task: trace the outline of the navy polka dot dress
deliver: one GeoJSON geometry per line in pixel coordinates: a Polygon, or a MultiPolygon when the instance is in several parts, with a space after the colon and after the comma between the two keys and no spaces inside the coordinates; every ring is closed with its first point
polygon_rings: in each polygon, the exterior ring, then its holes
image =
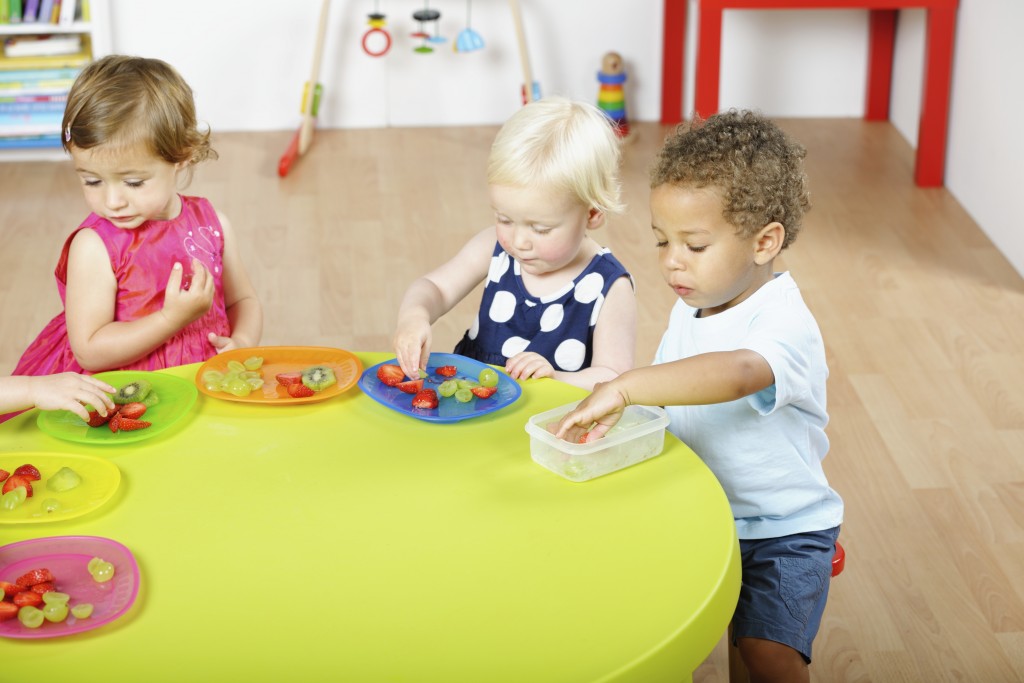
{"type": "Polygon", "coordinates": [[[546,358],[556,370],[573,372],[589,367],[592,359],[593,332],[605,297],[614,282],[630,275],[607,248],[602,248],[575,280],[558,292],[543,298],[534,297],[526,290],[521,277],[520,265],[496,243],[477,318],[453,351],[489,364],[504,366],[508,358],[524,351],[534,352],[546,358]]]}

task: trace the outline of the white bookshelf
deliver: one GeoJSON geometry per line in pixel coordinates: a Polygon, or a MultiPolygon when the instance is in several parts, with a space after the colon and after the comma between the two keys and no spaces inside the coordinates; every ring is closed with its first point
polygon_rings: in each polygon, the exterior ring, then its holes
{"type": "MultiPolygon", "coordinates": [[[[76,21],[72,24],[64,26],[41,22],[0,24],[0,42],[11,36],[26,35],[80,34],[89,36],[93,60],[111,53],[111,44],[109,0],[88,0],[90,11],[90,21],[76,21]]],[[[49,160],[54,161],[64,160],[68,157],[60,146],[51,148],[7,149],[0,148],[0,162],[49,160]]]]}

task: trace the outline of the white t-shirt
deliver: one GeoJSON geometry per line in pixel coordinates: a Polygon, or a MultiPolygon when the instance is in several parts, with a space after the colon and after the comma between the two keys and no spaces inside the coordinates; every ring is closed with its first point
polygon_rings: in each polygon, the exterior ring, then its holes
{"type": "Polygon", "coordinates": [[[789,272],[781,273],[737,306],[707,318],[696,318],[697,310],[678,300],[653,363],[661,364],[704,353],[748,349],[765,357],[774,374],[775,384],[757,393],[734,401],[720,404],[665,407],[670,419],[669,429],[696,452],[715,474],[728,496],[741,539],[760,539],[831,528],[842,523],[843,500],[828,484],[820,463],[828,451],[826,399],[827,366],[821,333],[789,272]]]}

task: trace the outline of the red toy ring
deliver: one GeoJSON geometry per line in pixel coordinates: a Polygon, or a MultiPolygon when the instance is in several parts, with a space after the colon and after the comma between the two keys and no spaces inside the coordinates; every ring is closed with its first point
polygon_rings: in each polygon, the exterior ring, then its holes
{"type": "Polygon", "coordinates": [[[364,34],[361,42],[363,50],[370,56],[377,57],[385,55],[389,50],[391,46],[391,35],[386,31],[377,27],[373,27],[364,34]],[[371,50],[368,46],[368,40],[373,33],[379,33],[383,35],[385,41],[383,48],[378,51],[371,50]]]}

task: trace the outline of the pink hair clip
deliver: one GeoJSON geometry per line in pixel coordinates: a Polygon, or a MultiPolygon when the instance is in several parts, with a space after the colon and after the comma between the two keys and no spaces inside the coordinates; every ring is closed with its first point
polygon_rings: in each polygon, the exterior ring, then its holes
{"type": "Polygon", "coordinates": [[[71,124],[69,123],[66,127],[64,132],[64,136],[65,142],[70,142],[71,138],[71,124]]]}

